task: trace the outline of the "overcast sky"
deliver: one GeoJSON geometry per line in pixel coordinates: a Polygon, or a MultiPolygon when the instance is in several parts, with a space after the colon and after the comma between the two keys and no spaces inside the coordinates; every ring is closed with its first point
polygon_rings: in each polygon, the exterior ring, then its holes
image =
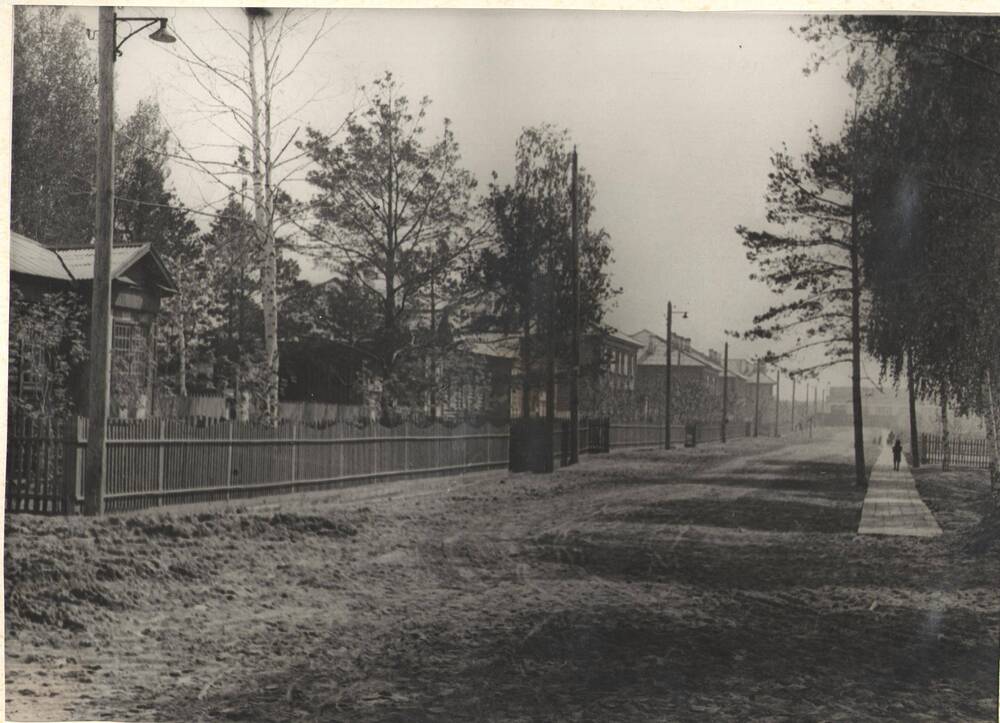
{"type": "MultiPolygon", "coordinates": [[[[512,11],[334,10],[329,19],[333,27],[315,49],[280,103],[289,111],[318,92],[317,100],[295,115],[289,126],[309,124],[332,131],[355,103],[355,88],[390,69],[413,100],[427,94],[433,101],[428,131],[435,135],[444,116],[452,119],[465,164],[485,186],[491,170],[510,178],[515,140],[523,127],[547,122],[568,128],[578,146],[581,164],[595,177],[598,224],[609,231],[614,248],[614,279],[623,290],[609,321],[625,333],[647,328],[662,333],[667,300],[690,313],[688,320],[675,319],[675,332],[691,337],[698,349],[722,349],[725,329],[741,330],[773,300],[766,288],[747,278],[751,271],[734,225],[762,226],[764,219],[763,197],[771,152],[785,141],[793,151],[802,150],[812,123],[831,138],[840,130],[850,98],[840,67],[828,67],[807,78],[803,73],[812,48],[789,29],[804,22],[801,16],[777,15],[512,11]]],[[[126,116],[142,96],[156,96],[165,115],[185,142],[223,139],[193,111],[192,84],[164,46],[137,38],[129,41],[117,66],[119,116],[126,116]]],[[[224,35],[202,9],[132,8],[130,15],[168,15],[173,31],[205,52],[235,56],[224,35]]],[[[195,206],[224,194],[191,173],[177,168],[172,177],[184,202],[195,206]]],[[[246,23],[238,9],[218,9],[212,13],[221,24],[242,29],[246,23]]],[[[767,349],[731,339],[731,356],[747,356],[767,349]]],[[[848,383],[846,368],[823,378],[836,384],[848,383]]],[[[96,27],[96,11],[79,10],[91,27],[96,27]]],[[[304,265],[307,277],[317,279],[327,273],[304,265]]],[[[308,188],[295,189],[305,199],[308,188]]]]}

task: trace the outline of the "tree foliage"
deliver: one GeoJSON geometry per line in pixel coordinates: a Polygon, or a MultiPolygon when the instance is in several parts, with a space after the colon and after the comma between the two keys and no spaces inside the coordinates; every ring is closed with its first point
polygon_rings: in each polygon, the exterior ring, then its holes
{"type": "Polygon", "coordinates": [[[52,6],[18,6],[14,9],[11,162],[11,226],[15,230],[44,243],[73,244],[88,243],[93,235],[94,216],[93,189],[97,107],[94,77],[95,59],[86,42],[86,30],[82,22],[63,8],[52,6]]]}
{"type": "Polygon", "coordinates": [[[351,335],[371,358],[384,385],[384,407],[410,399],[416,370],[421,368],[425,348],[415,330],[421,317],[427,314],[427,295],[432,279],[438,280],[439,289],[463,267],[461,261],[477,241],[473,196],[477,181],[462,166],[458,144],[447,118],[438,139],[425,140],[425,125],[430,100],[424,97],[414,109],[389,72],[365,89],[365,105],[347,124],[345,139],[339,142],[319,130],[309,128],[308,139],[302,146],[316,165],[307,178],[317,191],[311,203],[317,221],[307,248],[311,253],[345,280],[338,293],[353,295],[352,305],[367,303],[376,315],[376,322],[364,332],[351,335]]]}
{"type": "Polygon", "coordinates": [[[8,411],[51,418],[69,413],[74,404],[71,376],[87,358],[88,319],[86,299],[72,291],[46,293],[35,299],[28,299],[17,285],[11,284],[10,289],[8,384],[8,411]],[[26,378],[31,380],[30,390],[23,389],[26,378]]]}
{"type": "MultiPolygon", "coordinates": [[[[569,132],[547,125],[525,129],[517,141],[515,151],[515,178],[512,184],[500,185],[495,175],[483,204],[490,223],[490,241],[479,252],[466,282],[474,288],[480,301],[475,328],[520,337],[522,375],[526,391],[538,383],[542,373],[536,362],[551,339],[560,358],[569,360],[575,314],[572,304],[572,261],[570,168],[571,150],[569,132]]],[[[589,228],[594,211],[595,184],[584,168],[578,174],[578,201],[580,290],[580,323],[583,334],[601,332],[607,304],[620,292],[611,283],[608,267],[612,260],[609,234],[603,229],[589,228]]]]}
{"type": "Polygon", "coordinates": [[[747,257],[759,269],[750,276],[767,284],[781,300],[753,319],[753,327],[744,335],[751,339],[784,340],[791,338],[792,343],[783,350],[771,353],[774,361],[786,360],[809,348],[820,347],[824,350],[824,361],[798,369],[799,374],[813,372],[851,359],[851,293],[850,238],[853,180],[849,150],[843,142],[826,142],[815,127],[810,132],[810,149],[799,158],[795,158],[785,149],[774,154],[765,199],[770,229],[753,230],[741,225],[737,229],[747,251],[747,257]]]}

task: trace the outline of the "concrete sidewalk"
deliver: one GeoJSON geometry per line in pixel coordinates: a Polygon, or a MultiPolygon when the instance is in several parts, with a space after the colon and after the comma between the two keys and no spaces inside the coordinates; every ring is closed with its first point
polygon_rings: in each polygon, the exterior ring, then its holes
{"type": "Polygon", "coordinates": [[[864,501],[858,534],[901,535],[927,537],[940,536],[942,531],[932,514],[920,497],[904,455],[899,471],[893,471],[891,447],[884,446],[872,470],[868,485],[868,491],[864,501]]]}

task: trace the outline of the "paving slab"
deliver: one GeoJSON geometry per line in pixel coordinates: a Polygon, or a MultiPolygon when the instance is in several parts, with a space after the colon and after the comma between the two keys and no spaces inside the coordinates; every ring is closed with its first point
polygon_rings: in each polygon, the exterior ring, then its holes
{"type": "Polygon", "coordinates": [[[904,456],[898,471],[893,470],[891,447],[884,446],[872,469],[858,530],[859,534],[892,535],[927,537],[939,536],[943,533],[935,518],[918,493],[912,474],[904,456]]]}

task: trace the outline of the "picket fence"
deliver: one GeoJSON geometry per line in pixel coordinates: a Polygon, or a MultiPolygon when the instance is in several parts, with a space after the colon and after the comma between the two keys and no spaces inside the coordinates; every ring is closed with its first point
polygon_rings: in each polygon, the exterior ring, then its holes
{"type": "MultiPolygon", "coordinates": [[[[319,428],[286,421],[276,427],[226,420],[145,419],[108,421],[105,510],[116,511],[325,489],[351,484],[458,474],[509,466],[510,426],[463,422],[419,425],[409,421],[394,427],[338,423],[319,428]]],[[[7,511],[70,515],[82,511],[87,419],[78,416],[63,423],[29,418],[9,421],[5,492],[7,511]]],[[[582,420],[579,451],[584,454],[623,448],[663,445],[663,425],[582,420]]],[[[555,424],[552,448],[556,467],[565,462],[568,450],[567,425],[555,424]]],[[[697,443],[719,440],[719,425],[701,425],[696,436],[697,443]]],[[[672,425],[671,440],[675,447],[687,442],[684,425],[672,425]]],[[[749,425],[729,424],[727,439],[749,435],[749,425]]]]}
{"type": "Polygon", "coordinates": [[[6,511],[51,514],[72,513],[75,505],[75,479],[72,474],[72,459],[75,455],[76,428],[69,430],[67,426],[51,419],[41,419],[26,417],[8,417],[5,489],[6,511]],[[67,465],[67,456],[71,461],[67,465]]]}
{"type": "MultiPolygon", "coordinates": [[[[950,464],[954,466],[982,468],[989,468],[990,460],[990,452],[988,439],[982,438],[973,438],[950,436],[949,440],[950,456],[950,464]]],[[[944,445],[940,436],[923,433],[920,440],[920,457],[923,464],[942,463],[944,455],[944,445]]]]}

